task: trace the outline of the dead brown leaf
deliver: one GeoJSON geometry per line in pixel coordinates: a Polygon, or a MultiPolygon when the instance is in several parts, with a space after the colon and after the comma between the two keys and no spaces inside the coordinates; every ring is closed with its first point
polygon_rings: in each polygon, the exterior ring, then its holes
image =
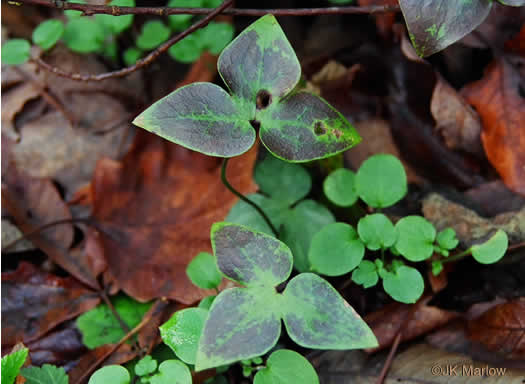
{"type": "Polygon", "coordinates": [[[485,151],[490,162],[498,172],[507,186],[516,192],[525,195],[525,100],[520,94],[520,76],[518,71],[504,59],[498,59],[489,66],[482,79],[465,87],[462,92],[466,98],[477,110],[481,117],[483,123],[482,140],[485,151]]]}
{"type": "MultiPolygon", "coordinates": [[[[374,16],[379,33],[384,37],[388,37],[390,35],[396,16],[396,12],[386,12],[374,16]]],[[[386,5],[398,5],[398,0],[358,0],[358,4],[361,6],[386,5]]]]}

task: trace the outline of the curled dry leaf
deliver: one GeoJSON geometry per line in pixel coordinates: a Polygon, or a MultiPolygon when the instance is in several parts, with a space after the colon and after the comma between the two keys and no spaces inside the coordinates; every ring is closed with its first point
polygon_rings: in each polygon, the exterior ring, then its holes
{"type": "Polygon", "coordinates": [[[462,91],[468,102],[476,108],[481,117],[483,123],[482,140],[485,151],[490,162],[498,172],[507,186],[516,192],[525,195],[525,102],[519,87],[524,87],[519,72],[504,59],[498,59],[489,65],[482,79],[465,87],[462,91]]]}
{"type": "Polygon", "coordinates": [[[13,345],[17,342],[22,341],[27,342],[35,340],[59,324],[80,314],[96,306],[100,301],[98,295],[94,292],[89,290],[72,278],[61,278],[44,272],[29,263],[22,262],[16,271],[2,274],[2,345],[13,345]]]}

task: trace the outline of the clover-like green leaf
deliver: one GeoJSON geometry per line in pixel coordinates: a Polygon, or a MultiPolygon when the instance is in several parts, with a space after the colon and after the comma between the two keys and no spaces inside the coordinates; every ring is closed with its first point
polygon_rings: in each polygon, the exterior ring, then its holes
{"type": "Polygon", "coordinates": [[[145,23],[142,27],[141,34],[137,38],[136,43],[138,48],[145,50],[150,50],[155,48],[169,38],[170,32],[169,28],[165,26],[163,22],[159,20],[150,20],[145,23]]]}
{"type": "Polygon", "coordinates": [[[219,73],[231,91],[254,105],[266,101],[257,99],[267,95],[270,103],[285,95],[293,89],[300,79],[301,68],[294,51],[274,16],[269,14],[260,18],[249,26],[232,41],[223,51],[218,60],[219,73]]]}
{"type": "Polygon", "coordinates": [[[157,370],[157,360],[153,359],[151,355],[147,355],[140,359],[135,366],[134,370],[136,375],[139,376],[145,376],[149,375],[153,373],[157,370]]]}
{"type": "MultiPolygon", "coordinates": [[[[132,25],[133,21],[134,15],[123,15],[117,16],[101,14],[95,15],[97,21],[104,25],[108,30],[117,35],[121,33],[132,25]]],[[[135,0],[112,0],[108,5],[118,6],[122,6],[135,7],[135,0]]]]}
{"type": "Polygon", "coordinates": [[[50,20],[47,20],[41,23],[37,27],[33,32],[32,37],[33,42],[39,46],[44,50],[47,50],[53,47],[63,34],[65,29],[62,21],[54,19],[50,20]]]}
{"type": "Polygon", "coordinates": [[[473,245],[471,248],[472,255],[477,262],[484,264],[491,264],[496,262],[500,260],[504,255],[507,249],[508,245],[508,239],[507,235],[504,231],[500,229],[488,240],[481,244],[473,245]]]}
{"type": "Polygon", "coordinates": [[[434,227],[429,221],[422,217],[413,215],[404,217],[396,223],[395,228],[398,235],[397,241],[395,247],[399,253],[409,260],[414,262],[426,260],[431,256],[434,250],[433,243],[436,237],[436,231],[434,227]]]}
{"type": "Polygon", "coordinates": [[[275,351],[271,354],[266,363],[266,367],[258,371],[254,379],[254,384],[286,384],[290,383],[313,384],[319,384],[319,379],[315,370],[307,359],[300,354],[294,351],[285,349],[275,351]]]}
{"type": "Polygon", "coordinates": [[[243,359],[247,359],[262,355],[270,350],[275,344],[280,336],[281,326],[279,311],[280,295],[271,287],[233,288],[222,291],[217,297],[211,307],[199,344],[195,368],[198,371],[209,368],[227,364],[243,359]]]}
{"type": "Polygon", "coordinates": [[[209,253],[205,252],[201,252],[189,263],[186,269],[186,273],[193,284],[203,289],[213,289],[218,287],[221,282],[222,278],[216,264],[215,257],[209,253]]]}
{"type": "Polygon", "coordinates": [[[105,37],[104,28],[93,19],[81,17],[70,20],[66,25],[63,36],[63,39],[68,48],[75,52],[82,53],[88,53],[100,51],[102,49],[105,37]]]}
{"type": "Polygon", "coordinates": [[[228,93],[218,86],[210,83],[195,83],[182,87],[153,104],[134,120],[134,124],[158,135],[168,140],[208,155],[223,157],[230,157],[239,155],[247,151],[253,144],[255,140],[255,132],[249,123],[248,119],[228,93]]]}
{"type": "Polygon", "coordinates": [[[388,272],[383,275],[383,288],[391,297],[400,302],[409,304],[414,303],[420,298],[424,290],[424,282],[423,278],[417,269],[406,266],[400,266],[393,272],[388,272]]]}
{"type": "Polygon", "coordinates": [[[377,283],[379,278],[376,265],[372,262],[368,260],[364,260],[359,264],[358,268],[353,271],[352,276],[352,280],[357,284],[361,285],[365,288],[369,288],[375,286],[377,283]]]}
{"type": "Polygon", "coordinates": [[[166,360],[160,364],[159,369],[159,373],[152,376],[149,380],[149,384],[192,384],[192,378],[191,373],[187,365],[182,362],[178,360],[166,360]]]}
{"type": "Polygon", "coordinates": [[[360,142],[360,138],[355,129],[348,120],[323,99],[315,95],[305,92],[298,92],[286,98],[279,102],[271,103],[267,107],[257,111],[255,119],[261,123],[260,136],[261,140],[268,150],[276,156],[290,162],[302,162],[325,158],[346,150],[360,142]]]}
{"type": "Polygon", "coordinates": [[[290,275],[292,267],[292,253],[286,245],[272,236],[259,232],[255,232],[246,227],[235,224],[222,222],[213,224],[211,231],[211,237],[212,245],[219,269],[225,276],[246,286],[275,286],[286,280],[290,275]]]}
{"type": "Polygon", "coordinates": [[[1,52],[1,58],[2,64],[7,65],[18,65],[28,61],[30,57],[31,45],[27,40],[23,39],[10,39],[2,45],[1,52]]]}
{"type": "Polygon", "coordinates": [[[309,348],[334,349],[346,349],[369,348],[377,346],[377,341],[373,333],[364,321],[327,281],[312,273],[303,273],[291,279],[283,293],[284,301],[282,308],[284,322],[289,335],[297,344],[309,348]]]}
{"type": "Polygon", "coordinates": [[[312,271],[325,275],[332,276],[339,276],[349,272],[359,265],[364,256],[365,248],[353,227],[345,223],[334,223],[326,226],[315,234],[311,242],[309,253],[309,259],[312,271]]]}
{"type": "Polygon", "coordinates": [[[292,251],[294,262],[294,268],[301,272],[310,271],[310,264],[308,258],[308,254],[313,236],[325,226],[336,221],[333,214],[324,206],[312,200],[305,200],[301,202],[291,211],[283,222],[280,236],[281,240],[289,246],[292,251]]]}
{"type": "Polygon", "coordinates": [[[362,163],[356,175],[355,183],[357,192],[361,199],[365,201],[370,206],[376,208],[385,208],[394,204],[403,198],[407,192],[407,183],[406,174],[402,164],[395,156],[387,154],[378,154],[370,157],[362,163]]]}
{"type": "Polygon", "coordinates": [[[366,215],[360,219],[357,226],[360,239],[366,244],[368,249],[372,250],[385,249],[393,245],[396,241],[397,235],[394,226],[388,217],[380,213],[366,215]]]}
{"type": "Polygon", "coordinates": [[[265,159],[256,166],[254,174],[254,179],[259,186],[262,192],[270,196],[275,200],[282,201],[288,205],[290,205],[305,197],[310,191],[312,184],[311,176],[302,165],[288,163],[268,154],[265,159]]]}
{"type": "Polygon", "coordinates": [[[104,384],[108,383],[117,384],[130,384],[130,377],[129,373],[127,369],[119,365],[109,365],[101,368],[94,372],[90,378],[88,384],[104,384]]]}
{"type": "Polygon", "coordinates": [[[411,40],[418,55],[425,57],[437,52],[457,41],[475,29],[488,15],[492,6],[492,0],[449,0],[445,1],[441,0],[399,0],[399,4],[406,22],[411,40]]]}
{"type": "Polygon", "coordinates": [[[22,348],[18,350],[4,356],[1,360],[1,383],[6,384],[13,384],[21,369],[27,358],[28,352],[28,348],[22,348]]]}
{"type": "Polygon", "coordinates": [[[328,175],[328,176],[323,183],[323,189],[326,196],[330,201],[336,205],[343,207],[348,207],[354,204],[358,198],[357,192],[355,188],[355,174],[351,170],[344,168],[339,168],[328,175]]]}
{"type": "Polygon", "coordinates": [[[444,249],[445,250],[451,250],[457,247],[459,241],[456,236],[456,232],[451,228],[445,228],[444,230],[440,231],[437,235],[436,240],[440,248],[444,249]]]}

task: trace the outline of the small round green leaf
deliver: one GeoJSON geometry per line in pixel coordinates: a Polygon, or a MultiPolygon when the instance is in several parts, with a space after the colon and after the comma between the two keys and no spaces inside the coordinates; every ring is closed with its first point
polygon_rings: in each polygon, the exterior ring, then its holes
{"type": "Polygon", "coordinates": [[[165,41],[169,38],[170,32],[169,28],[165,26],[163,22],[158,20],[149,20],[142,26],[142,30],[136,41],[137,47],[143,50],[151,50],[155,48],[165,41]]]}
{"type": "Polygon", "coordinates": [[[206,319],[208,315],[208,310],[200,308],[190,308],[178,311],[165,323],[159,327],[163,342],[171,348],[178,358],[188,364],[195,364],[198,344],[206,319]]]}
{"type": "Polygon", "coordinates": [[[414,262],[426,260],[433,254],[434,250],[433,244],[436,237],[436,231],[433,225],[423,217],[419,216],[407,216],[398,221],[395,226],[398,236],[395,247],[399,253],[409,260],[414,262]]]}
{"type": "Polygon", "coordinates": [[[355,174],[350,170],[343,168],[339,168],[333,172],[324,180],[323,189],[326,196],[330,201],[336,205],[343,207],[348,207],[354,204],[358,197],[355,187],[355,174]]]}
{"type": "Polygon", "coordinates": [[[142,51],[134,47],[129,47],[131,48],[126,49],[123,54],[123,59],[126,65],[129,66],[133,65],[140,59],[142,55],[142,51]]]}
{"type": "Polygon", "coordinates": [[[149,384],[192,384],[192,378],[191,373],[187,365],[182,362],[178,360],[166,360],[160,364],[159,369],[159,373],[153,376],[149,380],[149,384]]]}
{"type": "Polygon", "coordinates": [[[211,22],[208,26],[201,30],[199,36],[202,41],[201,43],[203,48],[207,50],[212,54],[217,55],[230,43],[233,38],[234,34],[234,29],[232,25],[228,23],[211,22]]]}
{"type": "MultiPolygon", "coordinates": [[[[168,18],[170,25],[173,30],[178,31],[185,29],[188,25],[193,15],[187,14],[181,14],[177,15],[169,15],[168,18]]],[[[203,7],[205,2],[202,0],[170,0],[167,5],[169,7],[182,7],[186,8],[203,7]]]]}
{"type": "Polygon", "coordinates": [[[62,36],[65,30],[64,25],[61,20],[46,20],[38,25],[33,32],[32,37],[33,42],[44,50],[47,50],[53,47],[56,43],[62,36]]]}
{"type": "MultiPolygon", "coordinates": [[[[68,19],[73,19],[78,18],[82,16],[82,12],[81,11],[71,10],[65,10],[64,13],[68,19]]],[[[85,1],[83,0],[68,0],[69,3],[84,4],[85,4],[85,1]]]]}
{"type": "Polygon", "coordinates": [[[109,365],[99,369],[93,373],[89,380],[89,384],[105,384],[109,383],[116,384],[130,384],[130,377],[129,373],[127,369],[119,365],[109,365]]]}
{"type": "Polygon", "coordinates": [[[23,39],[11,39],[2,45],[1,54],[2,64],[9,65],[19,65],[24,63],[29,60],[30,56],[31,46],[27,40],[23,39]]]}
{"type": "Polygon", "coordinates": [[[456,237],[456,232],[451,228],[445,228],[444,230],[440,231],[437,235],[436,240],[440,248],[444,249],[445,250],[451,250],[457,247],[459,241],[456,237]]]}
{"type": "Polygon", "coordinates": [[[258,164],[255,168],[254,177],[262,192],[270,196],[275,200],[284,201],[282,202],[290,205],[305,197],[310,191],[312,184],[311,176],[305,168],[300,165],[288,163],[268,154],[263,161],[258,164]]]}
{"type": "Polygon", "coordinates": [[[150,356],[152,355],[147,355],[140,360],[139,360],[135,366],[134,370],[136,375],[139,376],[145,376],[151,374],[155,372],[157,368],[157,361],[150,356]]]}
{"type": "Polygon", "coordinates": [[[370,157],[362,163],[356,175],[355,186],[359,197],[363,200],[370,206],[376,208],[385,208],[394,204],[403,198],[407,192],[407,183],[406,174],[402,164],[395,156],[387,154],[378,154],[370,157]]]}
{"type": "MultiPolygon", "coordinates": [[[[95,15],[97,21],[103,25],[112,33],[117,35],[121,33],[132,25],[133,21],[134,15],[123,15],[117,16],[101,14],[95,15]]],[[[135,0],[112,0],[108,5],[118,6],[122,6],[135,7],[135,0]]]]}
{"type": "Polygon", "coordinates": [[[383,275],[383,288],[391,297],[397,301],[408,304],[416,302],[421,296],[424,290],[424,282],[423,278],[417,269],[406,266],[399,266],[395,272],[388,272],[383,275]]]}
{"type": "Polygon", "coordinates": [[[361,239],[366,245],[368,249],[372,250],[385,249],[391,246],[395,243],[397,236],[394,226],[388,217],[380,213],[367,215],[360,219],[358,223],[358,232],[361,239]]]}
{"type": "Polygon", "coordinates": [[[500,229],[488,240],[484,243],[472,246],[471,249],[472,255],[477,262],[484,264],[491,264],[496,262],[500,260],[504,255],[507,249],[508,245],[508,239],[507,235],[504,231],[500,229]]]}
{"type": "Polygon", "coordinates": [[[363,258],[365,250],[363,243],[359,239],[355,230],[349,225],[345,223],[334,223],[326,226],[315,234],[311,242],[309,253],[309,258],[312,271],[321,274],[329,276],[339,276],[347,273],[357,267],[363,258]]]}
{"type": "Polygon", "coordinates": [[[271,354],[266,363],[266,367],[258,371],[254,379],[254,384],[288,384],[292,383],[311,384],[318,384],[319,380],[316,372],[308,360],[304,358],[301,354],[291,350],[282,349],[276,351],[271,354]]]}
{"type": "Polygon", "coordinates": [[[168,52],[171,57],[175,60],[180,62],[189,64],[197,60],[201,56],[202,52],[202,42],[199,33],[194,33],[189,35],[185,38],[169,48],[168,52]]]}
{"type": "Polygon", "coordinates": [[[71,19],[66,25],[63,37],[63,39],[66,44],[72,51],[80,53],[86,53],[97,52],[101,50],[103,46],[105,35],[103,27],[93,19],[81,17],[82,18],[71,19]]]}
{"type": "Polygon", "coordinates": [[[357,284],[361,285],[365,288],[369,288],[375,286],[377,283],[379,278],[376,265],[372,261],[364,260],[359,264],[358,268],[353,271],[352,276],[352,280],[357,284]]]}
{"type": "Polygon", "coordinates": [[[203,289],[215,289],[221,284],[222,277],[217,267],[215,257],[209,253],[205,252],[201,252],[189,263],[186,269],[186,273],[193,284],[203,289]]]}
{"type": "Polygon", "coordinates": [[[442,262],[437,260],[433,260],[431,266],[432,270],[432,274],[435,276],[439,275],[442,271],[444,267],[442,262]]]}

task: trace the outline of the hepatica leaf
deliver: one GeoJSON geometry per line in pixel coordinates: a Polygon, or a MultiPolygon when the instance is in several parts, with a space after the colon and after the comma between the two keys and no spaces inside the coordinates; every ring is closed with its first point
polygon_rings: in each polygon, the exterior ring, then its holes
{"type": "Polygon", "coordinates": [[[15,379],[19,373],[21,368],[25,362],[28,354],[28,348],[23,348],[18,350],[4,356],[1,360],[1,382],[5,384],[13,384],[15,379]]]}
{"type": "Polygon", "coordinates": [[[339,112],[318,96],[304,92],[300,92],[290,96],[279,102],[270,103],[266,110],[257,111],[256,118],[261,122],[260,138],[264,145],[277,157],[294,162],[302,162],[325,158],[343,151],[358,143],[361,139],[352,125],[339,112]]]}
{"type": "Polygon", "coordinates": [[[339,168],[328,175],[328,176],[323,183],[323,189],[326,196],[330,201],[336,205],[343,207],[348,207],[354,204],[358,197],[355,187],[355,174],[350,170],[343,168],[339,168]]]}
{"type": "Polygon", "coordinates": [[[266,367],[258,371],[254,379],[254,384],[283,384],[290,383],[313,384],[318,384],[319,380],[316,372],[308,360],[304,358],[301,354],[291,350],[282,349],[276,351],[271,354],[266,363],[266,367]]]}
{"type": "Polygon", "coordinates": [[[419,216],[406,216],[397,222],[395,226],[398,236],[395,246],[396,250],[407,259],[414,262],[426,260],[431,256],[434,250],[433,243],[436,237],[436,231],[433,225],[423,217],[419,216]]]}
{"type": "Polygon", "coordinates": [[[377,341],[372,331],[355,311],[350,307],[330,284],[320,277],[311,273],[303,273],[290,280],[283,294],[285,301],[282,306],[284,322],[289,335],[298,344],[306,348],[340,349],[369,348],[377,345],[377,341]]]}
{"type": "Polygon", "coordinates": [[[400,266],[393,272],[388,272],[383,275],[383,288],[391,297],[400,302],[409,304],[414,303],[420,298],[424,290],[424,281],[419,271],[414,268],[406,266],[400,266]]]}
{"type": "Polygon", "coordinates": [[[394,226],[390,220],[383,214],[377,213],[375,214],[367,215],[360,219],[358,223],[358,232],[361,239],[366,245],[368,249],[373,250],[385,249],[393,245],[396,241],[397,235],[395,231],[394,226]]]}
{"type": "Polygon", "coordinates": [[[230,157],[239,155],[247,151],[253,144],[255,140],[255,132],[236,103],[223,89],[216,85],[209,83],[195,83],[182,87],[155,103],[135,119],[133,123],[166,139],[189,148],[211,156],[230,157]]]}
{"type": "Polygon", "coordinates": [[[502,230],[498,230],[491,238],[484,243],[472,246],[471,249],[473,257],[480,263],[485,264],[489,264],[494,263],[498,261],[503,257],[508,246],[508,238],[506,233],[502,230]]]}
{"type": "Polygon", "coordinates": [[[218,287],[221,282],[222,277],[216,265],[215,257],[209,253],[205,252],[201,252],[188,264],[186,272],[193,284],[203,289],[213,289],[218,287]]]}
{"type": "Polygon", "coordinates": [[[428,56],[441,50],[465,36],[477,27],[489,14],[492,4],[492,0],[449,0],[445,1],[441,0],[398,0],[408,28],[409,34],[415,49],[418,54],[423,57],[428,56]]]}
{"type": "Polygon", "coordinates": [[[178,358],[188,364],[195,364],[198,342],[201,335],[208,312],[206,309],[196,308],[190,308],[178,311],[165,323],[159,328],[163,342],[171,348],[178,358]]]}
{"type": "Polygon", "coordinates": [[[334,223],[326,226],[317,233],[315,235],[312,240],[309,252],[309,258],[312,270],[318,273],[330,276],[339,276],[349,272],[359,265],[364,255],[365,249],[355,230],[349,225],[345,223],[334,223]]]}

